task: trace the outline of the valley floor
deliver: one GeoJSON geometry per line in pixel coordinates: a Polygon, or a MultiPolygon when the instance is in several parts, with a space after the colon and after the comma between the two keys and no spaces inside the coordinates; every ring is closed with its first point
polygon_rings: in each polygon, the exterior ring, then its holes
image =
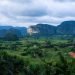
{"type": "Polygon", "coordinates": [[[56,39],[54,40],[48,39],[49,40],[45,39],[41,40],[41,39],[32,40],[26,39],[27,40],[22,39],[24,40],[14,41],[0,41],[0,75],[75,75],[75,54],[74,56],[75,49],[75,45],[73,41],[71,40],[62,40],[56,39]]]}

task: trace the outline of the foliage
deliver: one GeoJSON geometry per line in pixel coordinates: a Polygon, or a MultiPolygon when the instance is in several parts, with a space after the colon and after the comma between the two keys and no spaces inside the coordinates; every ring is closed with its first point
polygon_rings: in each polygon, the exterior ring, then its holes
{"type": "Polygon", "coordinates": [[[75,59],[69,56],[68,54],[70,51],[74,51],[74,45],[70,42],[69,41],[70,40],[58,40],[58,43],[57,40],[53,42],[53,40],[43,40],[37,39],[39,40],[35,40],[25,39],[27,40],[11,41],[1,41],[0,44],[0,75],[75,75],[75,59]],[[61,42],[63,41],[67,41],[68,42],[61,42]]]}

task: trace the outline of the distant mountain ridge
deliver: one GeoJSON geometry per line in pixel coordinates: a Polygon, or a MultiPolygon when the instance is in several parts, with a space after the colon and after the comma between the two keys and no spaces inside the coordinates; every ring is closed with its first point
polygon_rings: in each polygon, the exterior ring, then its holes
{"type": "Polygon", "coordinates": [[[66,21],[62,22],[58,27],[57,25],[57,33],[60,34],[73,34],[71,35],[75,34],[75,21],[66,21]]]}
{"type": "Polygon", "coordinates": [[[16,34],[17,34],[18,37],[22,37],[31,36],[44,37],[49,37],[53,35],[75,35],[75,21],[65,21],[60,24],[61,25],[55,26],[47,24],[42,24],[32,25],[27,28],[25,27],[20,27],[6,26],[0,26],[0,37],[4,37],[6,33],[10,32],[16,34]]]}
{"type": "Polygon", "coordinates": [[[27,33],[27,28],[25,27],[19,27],[7,26],[0,26],[0,37],[4,37],[6,33],[11,32],[15,34],[17,34],[18,37],[25,37],[27,33]]]}
{"type": "Polygon", "coordinates": [[[32,31],[32,35],[45,37],[50,37],[48,36],[52,35],[56,33],[56,28],[57,27],[46,24],[38,24],[36,25],[28,27],[32,30],[31,31],[30,34],[32,31]],[[36,32],[38,33],[33,33],[36,32]]]}
{"type": "MultiPolygon", "coordinates": [[[[38,30],[38,31],[37,35],[44,36],[58,35],[75,35],[75,21],[65,21],[60,24],[61,25],[56,26],[45,24],[39,24],[28,27],[32,29],[33,32],[35,30],[35,31],[38,30]]],[[[35,34],[32,32],[32,35],[36,35],[35,34]]]]}

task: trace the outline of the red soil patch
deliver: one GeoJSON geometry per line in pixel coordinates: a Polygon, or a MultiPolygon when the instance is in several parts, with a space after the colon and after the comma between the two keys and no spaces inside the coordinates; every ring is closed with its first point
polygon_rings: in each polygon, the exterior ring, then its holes
{"type": "Polygon", "coordinates": [[[69,52],[69,55],[74,58],[75,58],[75,52],[69,52]]]}

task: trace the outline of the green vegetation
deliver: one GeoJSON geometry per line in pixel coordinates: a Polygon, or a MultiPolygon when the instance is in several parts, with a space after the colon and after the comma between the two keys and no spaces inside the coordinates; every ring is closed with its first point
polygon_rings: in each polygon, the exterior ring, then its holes
{"type": "Polygon", "coordinates": [[[59,39],[61,40],[54,39],[56,40],[48,39],[20,39],[22,40],[14,41],[0,41],[0,75],[75,75],[75,59],[70,56],[69,57],[69,52],[70,52],[75,50],[74,47],[75,49],[75,44],[73,40],[63,40],[59,39]]]}

